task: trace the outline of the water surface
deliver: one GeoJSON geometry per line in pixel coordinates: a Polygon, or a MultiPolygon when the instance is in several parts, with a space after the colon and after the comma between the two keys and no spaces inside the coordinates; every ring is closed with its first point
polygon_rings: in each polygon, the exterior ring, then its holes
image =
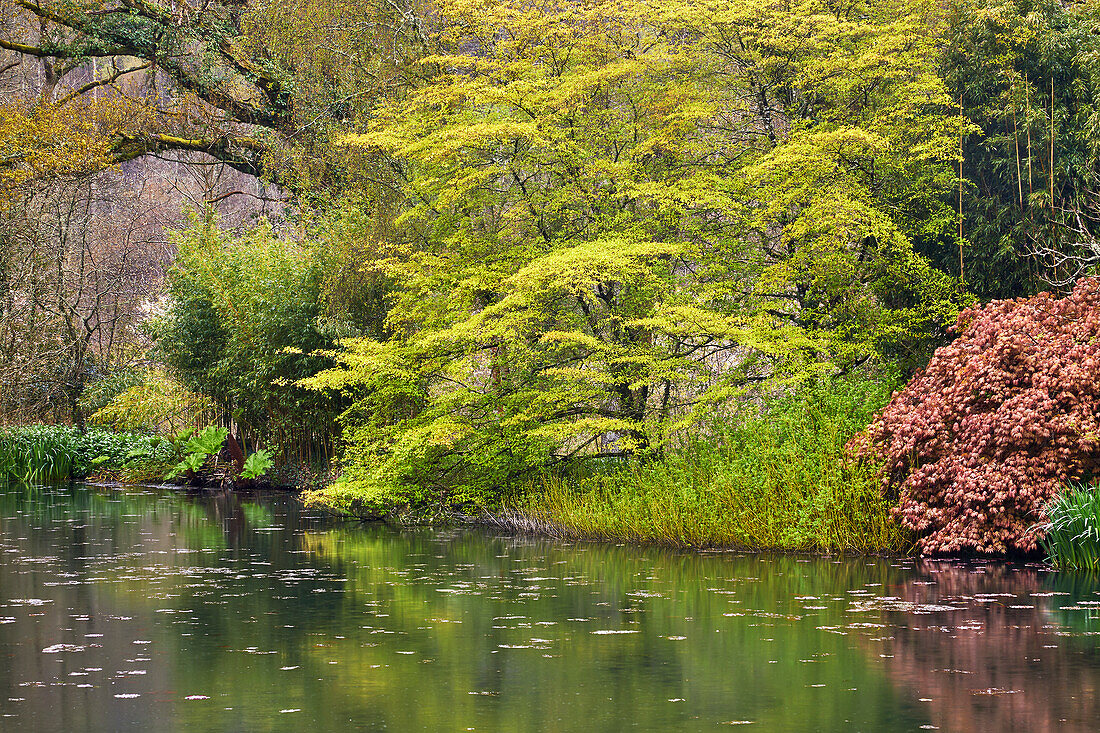
{"type": "Polygon", "coordinates": [[[77,488],[0,488],[0,731],[681,731],[746,730],[773,731],[1092,731],[1100,727],[1100,584],[1085,576],[1054,573],[1041,566],[685,553],[649,548],[550,542],[467,531],[412,531],[333,520],[301,508],[292,497],[77,488]]]}

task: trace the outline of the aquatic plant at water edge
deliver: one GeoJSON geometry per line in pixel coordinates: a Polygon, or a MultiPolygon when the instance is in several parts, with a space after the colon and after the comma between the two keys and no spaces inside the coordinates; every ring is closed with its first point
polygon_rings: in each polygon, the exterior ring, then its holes
{"type": "Polygon", "coordinates": [[[190,436],[185,444],[185,448],[188,452],[211,454],[218,452],[224,443],[228,435],[228,431],[225,427],[213,426],[207,426],[200,431],[190,436]]]}
{"type": "Polygon", "coordinates": [[[874,467],[849,460],[844,446],[888,398],[890,382],[850,381],[819,384],[794,395],[770,399],[762,412],[731,425],[715,425],[708,436],[692,438],[658,462],[603,468],[589,473],[546,477],[511,505],[506,521],[520,528],[533,521],[541,531],[564,536],[660,543],[675,546],[737,546],[799,550],[904,551],[909,545],[909,537],[890,516],[891,505],[879,492],[874,467]]]}
{"type": "Polygon", "coordinates": [[[219,452],[228,435],[228,431],[225,427],[213,426],[208,426],[197,432],[188,430],[176,437],[175,443],[183,442],[183,450],[187,453],[166,475],[166,480],[171,480],[182,474],[186,474],[188,478],[194,478],[205,463],[208,457],[219,452]]]}
{"type": "Polygon", "coordinates": [[[250,454],[244,462],[241,473],[241,477],[245,479],[255,479],[265,475],[270,468],[274,465],[270,451],[261,449],[251,454],[250,454]]]}
{"type": "Polygon", "coordinates": [[[8,478],[28,482],[44,482],[64,480],[70,476],[76,452],[75,431],[71,433],[67,430],[44,426],[31,426],[26,428],[5,430],[0,436],[0,471],[8,478]]]}
{"type": "Polygon", "coordinates": [[[0,478],[34,483],[61,481],[73,478],[84,478],[94,472],[131,467],[139,463],[165,461],[170,457],[171,451],[165,440],[157,436],[101,430],[93,430],[83,433],[70,426],[46,425],[31,425],[10,428],[0,431],[0,478]]]}
{"type": "Polygon", "coordinates": [[[1060,569],[1100,571],[1100,488],[1083,484],[1076,484],[1065,488],[1046,510],[1047,522],[1037,526],[1036,530],[1043,533],[1042,545],[1052,562],[1060,569]]]}
{"type": "Polygon", "coordinates": [[[888,495],[899,497],[898,520],[919,535],[918,547],[924,553],[1030,553],[1038,549],[1041,532],[1031,531],[1062,485],[1100,470],[1100,285],[1100,278],[1081,279],[1070,296],[1057,298],[1047,292],[1029,299],[999,301],[961,313],[956,328],[958,340],[937,350],[928,367],[897,394],[854,447],[868,457],[883,463],[882,486],[888,495]]]}

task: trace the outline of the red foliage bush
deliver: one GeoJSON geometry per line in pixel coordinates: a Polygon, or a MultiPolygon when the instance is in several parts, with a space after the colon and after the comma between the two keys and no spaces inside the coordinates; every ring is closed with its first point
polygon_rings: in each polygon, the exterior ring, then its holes
{"type": "Polygon", "coordinates": [[[893,398],[880,417],[852,445],[857,452],[884,461],[883,489],[900,500],[895,514],[902,524],[916,532],[921,553],[1029,553],[1037,550],[1038,534],[1028,529],[1043,519],[1043,510],[1065,481],[1086,478],[1100,468],[1100,278],[1080,280],[1070,296],[1059,299],[1046,293],[1027,299],[995,302],[962,312],[954,329],[959,335],[953,343],[937,350],[927,368],[893,398]]]}

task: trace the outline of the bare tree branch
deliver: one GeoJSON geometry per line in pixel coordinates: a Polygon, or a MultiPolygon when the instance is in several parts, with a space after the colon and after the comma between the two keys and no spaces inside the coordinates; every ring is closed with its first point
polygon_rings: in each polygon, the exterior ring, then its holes
{"type": "Polygon", "coordinates": [[[125,75],[132,73],[149,69],[154,65],[150,62],[128,69],[118,69],[116,66],[113,73],[109,76],[99,80],[94,80],[89,82],[74,90],[64,97],[58,100],[57,104],[64,105],[73,100],[99,87],[109,86],[125,75]]]}

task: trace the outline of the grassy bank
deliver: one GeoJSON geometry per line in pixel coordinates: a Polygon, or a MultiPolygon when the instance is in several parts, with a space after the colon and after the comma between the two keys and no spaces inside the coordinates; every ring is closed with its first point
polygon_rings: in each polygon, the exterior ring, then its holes
{"type": "Polygon", "coordinates": [[[889,516],[890,505],[879,492],[873,467],[853,464],[846,459],[844,445],[870,422],[873,412],[885,404],[891,390],[887,384],[843,382],[812,389],[798,395],[769,402],[760,415],[736,424],[716,424],[702,437],[687,441],[658,461],[576,476],[556,476],[535,483],[498,517],[511,526],[570,537],[665,544],[682,547],[725,546],[788,550],[905,551],[910,539],[889,516]]]}

